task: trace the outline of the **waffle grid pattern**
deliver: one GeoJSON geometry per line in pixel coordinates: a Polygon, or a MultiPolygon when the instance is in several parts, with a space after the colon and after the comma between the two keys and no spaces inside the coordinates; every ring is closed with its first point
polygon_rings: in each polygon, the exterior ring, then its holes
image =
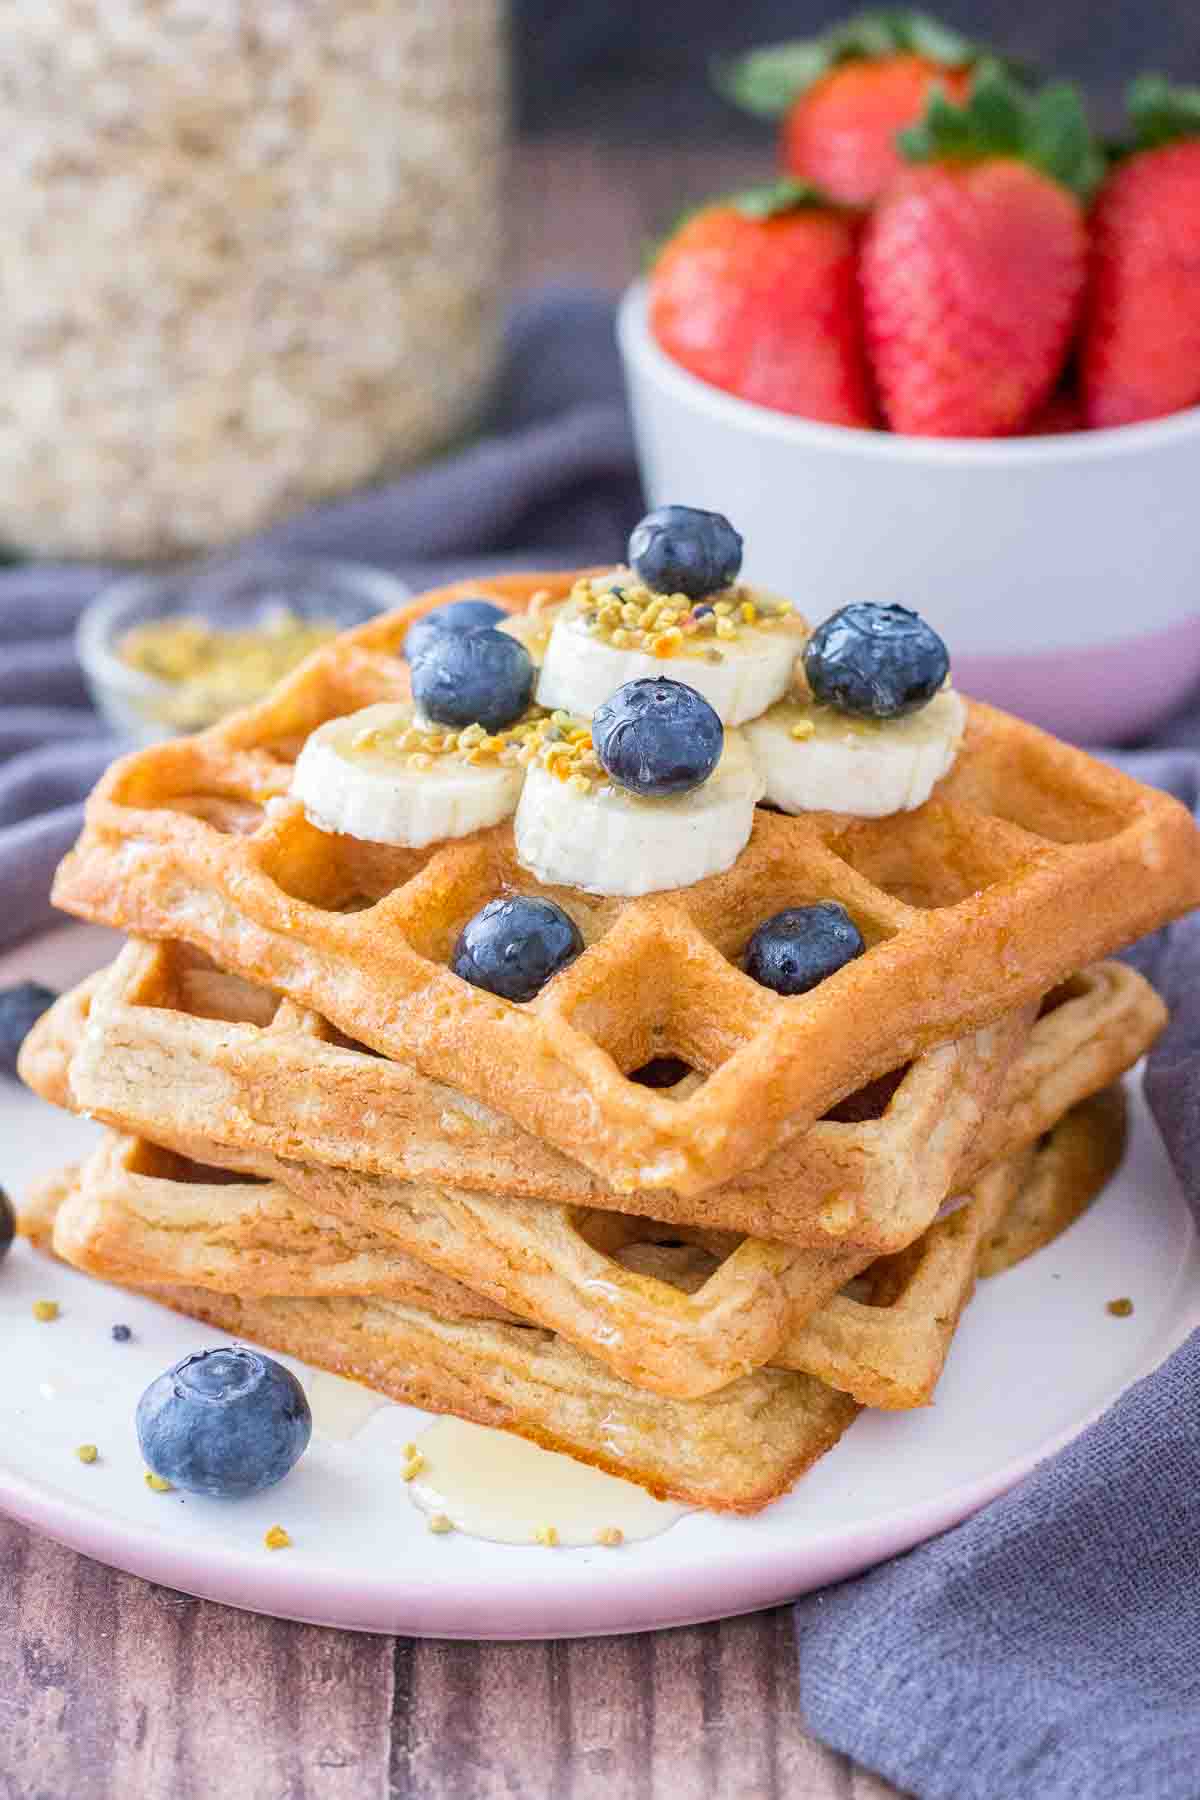
{"type": "MultiPolygon", "coordinates": [[[[961,1037],[1037,997],[1071,971],[1200,900],[1200,841],[1184,808],[1023,724],[973,703],[963,752],[935,798],[914,814],[878,821],[759,812],[749,846],[732,869],[686,890],[618,902],[540,886],[516,862],[509,826],[416,853],[321,834],[286,795],[292,758],[306,735],[330,717],[407,693],[406,667],[394,654],[410,622],[460,586],[351,633],[315,656],[260,706],[199,737],[145,750],[116,765],[91,799],[84,838],[60,870],[55,899],[68,910],[151,937],[178,937],[250,978],[281,990],[372,1049],[464,1090],[582,1162],[617,1190],[669,1188],[696,1194],[759,1162],[857,1088],[920,1052],[961,1037]],[[508,890],[547,894],[577,918],[588,948],[532,1002],[518,1007],[471,988],[449,973],[448,955],[462,923],[488,899],[508,890]],[[783,1000],[746,978],[737,963],[754,925],[783,906],[826,899],[844,903],[868,940],[868,952],[807,995],[783,1000]],[[627,1078],[660,1056],[677,1056],[707,1078],[678,1102],[627,1078]]],[[[566,593],[571,575],[474,584],[515,610],[537,590],[566,593]]]]}

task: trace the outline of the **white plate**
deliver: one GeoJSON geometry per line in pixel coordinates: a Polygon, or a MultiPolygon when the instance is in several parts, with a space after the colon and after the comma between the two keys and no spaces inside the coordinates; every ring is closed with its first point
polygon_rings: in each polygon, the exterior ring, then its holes
{"type": "MultiPolygon", "coordinates": [[[[135,1401],[148,1381],[180,1356],[222,1340],[212,1331],[46,1261],[19,1244],[0,1269],[0,1318],[6,1362],[0,1393],[0,1506],[36,1528],[108,1563],[201,1596],[289,1618],[412,1635],[494,1638],[585,1635],[677,1625],[752,1611],[863,1568],[945,1529],[1000,1493],[1166,1356],[1200,1320],[1200,1259],[1194,1226],[1139,1094],[1133,1094],[1131,1142],[1123,1168],[1089,1213],[1048,1250],[1007,1275],[985,1282],[964,1318],[933,1408],[911,1415],[868,1414],[791,1494],[751,1521],[690,1514],[661,1537],[618,1550],[513,1548],[428,1532],[399,1477],[400,1449],[426,1420],[411,1408],[385,1407],[349,1443],[318,1438],[286,1483],[256,1500],[227,1504],[146,1490],[133,1427],[135,1401]],[[31,1303],[42,1296],[58,1300],[62,1316],[52,1325],[34,1321],[31,1303]],[[276,1521],[288,1528],[294,1548],[269,1553],[262,1535],[276,1521]],[[1119,1294],[1134,1299],[1132,1317],[1111,1317],[1105,1303],[1119,1294]],[[84,1467],[73,1453],[82,1441],[99,1445],[103,1460],[84,1467]],[[109,1328],[118,1319],[134,1327],[134,1342],[114,1344],[109,1328]]],[[[0,1077],[0,1180],[18,1197],[29,1180],[86,1151],[95,1129],[53,1111],[0,1077]]],[[[112,935],[69,928],[0,962],[0,983],[31,974],[62,987],[111,953],[112,935]]]]}

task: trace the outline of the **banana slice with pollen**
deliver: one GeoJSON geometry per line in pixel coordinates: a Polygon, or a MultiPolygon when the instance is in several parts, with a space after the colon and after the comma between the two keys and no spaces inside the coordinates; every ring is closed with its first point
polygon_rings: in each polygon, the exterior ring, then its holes
{"type": "Polygon", "coordinates": [[[955,690],[946,687],[921,709],[901,718],[873,720],[857,717],[813,703],[787,699],[745,727],[745,734],[764,776],[766,800],[788,813],[829,810],[864,817],[882,817],[921,806],[951,767],[960,748],[966,721],[966,704],[955,690]]]}
{"type": "Polygon", "coordinates": [[[689,792],[651,798],[640,798],[611,782],[595,760],[584,730],[576,748],[545,759],[553,744],[541,748],[530,765],[514,823],[517,853],[522,864],[548,885],[566,885],[605,895],[629,897],[690,885],[733,865],[750,837],[755,806],[763,791],[762,779],[740,732],[727,731],[720,761],[709,779],[689,792]]]}
{"type": "Polygon", "coordinates": [[[380,703],[324,724],[307,739],[298,758],[291,787],[311,822],[323,830],[373,842],[418,848],[440,840],[461,837],[499,822],[515,811],[525,771],[518,758],[532,725],[522,723],[493,735],[476,725],[457,732],[421,721],[410,703],[380,703]]]}
{"type": "Polygon", "coordinates": [[[788,691],[795,661],[807,638],[807,626],[786,601],[746,588],[732,588],[696,603],[684,595],[654,594],[625,570],[601,578],[583,578],[557,613],[542,655],[536,698],[540,705],[590,717],[613,692],[633,679],[670,675],[702,693],[724,724],[739,725],[763,712],[788,691]]]}

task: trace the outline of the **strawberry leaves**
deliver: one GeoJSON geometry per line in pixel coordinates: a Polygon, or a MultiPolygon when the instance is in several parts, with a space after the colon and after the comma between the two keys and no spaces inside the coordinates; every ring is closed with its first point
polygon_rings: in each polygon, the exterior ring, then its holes
{"type": "Polygon", "coordinates": [[[1033,94],[1019,87],[997,63],[989,60],[980,65],[965,104],[956,107],[941,91],[932,94],[922,121],[897,135],[900,149],[909,162],[975,161],[999,157],[1022,159],[1086,201],[1102,178],[1105,163],[1089,128],[1080,93],[1071,83],[1053,83],[1033,94]]]}
{"type": "Polygon", "coordinates": [[[761,118],[780,117],[828,71],[846,61],[915,54],[950,70],[972,65],[981,52],[965,36],[922,11],[906,8],[889,8],[863,12],[815,37],[765,46],[737,58],[718,60],[711,69],[715,87],[735,105],[761,118]]]}
{"type": "Polygon", "coordinates": [[[1183,138],[1200,135],[1200,88],[1177,86],[1155,74],[1142,74],[1131,84],[1127,97],[1127,109],[1134,128],[1137,149],[1154,149],[1183,138]]]}
{"type": "Polygon", "coordinates": [[[831,204],[814,184],[784,178],[775,182],[743,191],[730,197],[728,203],[747,218],[765,220],[804,208],[824,208],[831,204]]]}

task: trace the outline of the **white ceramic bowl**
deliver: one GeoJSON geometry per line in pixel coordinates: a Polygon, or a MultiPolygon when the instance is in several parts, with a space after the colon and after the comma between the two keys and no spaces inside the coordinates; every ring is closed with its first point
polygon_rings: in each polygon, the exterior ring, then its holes
{"type": "Polygon", "coordinates": [[[792,597],[815,622],[850,601],[897,602],[918,609],[946,637],[958,685],[1068,737],[1093,742],[1129,739],[1166,717],[1200,681],[1200,407],[1148,424],[1094,432],[1008,440],[933,440],[813,423],[742,401],[693,377],[658,348],[648,329],[645,285],[638,282],[621,302],[618,329],[645,489],[651,506],[679,502],[723,511],[745,537],[745,577],[792,597]]]}

